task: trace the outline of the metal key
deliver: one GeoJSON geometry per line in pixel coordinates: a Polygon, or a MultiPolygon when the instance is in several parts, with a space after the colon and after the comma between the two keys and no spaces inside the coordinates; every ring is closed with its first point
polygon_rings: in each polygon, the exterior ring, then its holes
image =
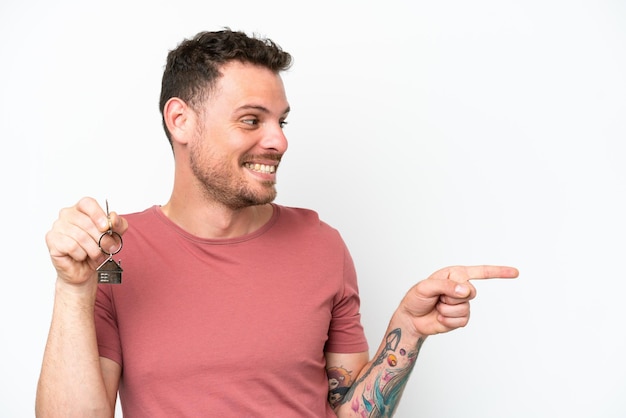
{"type": "Polygon", "coordinates": [[[122,280],[122,275],[121,260],[117,263],[113,258],[114,255],[121,251],[123,244],[122,238],[120,234],[112,230],[112,225],[109,213],[108,201],[106,201],[106,206],[107,218],[109,221],[109,229],[100,236],[98,243],[99,247],[103,253],[108,255],[108,257],[96,270],[97,273],[98,283],[115,284],[120,284],[122,280]],[[119,246],[114,252],[109,252],[103,249],[101,245],[102,239],[106,236],[116,236],[120,242],[119,246]]]}

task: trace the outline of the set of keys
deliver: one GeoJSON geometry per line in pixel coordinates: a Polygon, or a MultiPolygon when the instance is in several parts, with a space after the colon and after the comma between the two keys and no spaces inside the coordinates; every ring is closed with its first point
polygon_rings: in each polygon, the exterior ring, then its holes
{"type": "Polygon", "coordinates": [[[109,213],[108,201],[106,201],[106,211],[109,224],[109,229],[100,236],[98,243],[99,249],[109,257],[96,269],[98,283],[111,284],[121,284],[122,276],[121,259],[117,263],[112,256],[120,252],[123,246],[123,241],[120,234],[112,230],[112,225],[109,213]],[[107,236],[111,237],[116,240],[119,240],[119,246],[115,250],[110,252],[105,250],[102,246],[102,239],[107,236]]]}

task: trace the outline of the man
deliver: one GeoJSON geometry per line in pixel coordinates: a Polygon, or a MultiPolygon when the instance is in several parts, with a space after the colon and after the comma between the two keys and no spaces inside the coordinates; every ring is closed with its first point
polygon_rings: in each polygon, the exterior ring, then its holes
{"type": "Polygon", "coordinates": [[[477,293],[468,280],[518,276],[515,268],[491,266],[451,267],[438,271],[409,290],[392,317],[385,337],[371,361],[359,316],[359,298],[354,264],[338,232],[319,219],[314,211],[273,204],[277,170],[288,145],[283,129],[290,110],[280,73],[289,68],[292,58],[272,41],[249,37],[243,33],[226,30],[201,33],[170,51],[164,73],[160,103],[164,127],[175,157],[175,180],[169,202],[126,216],[105,212],[93,198],[83,198],[75,206],[64,209],[45,238],[57,273],[53,316],[38,387],[36,409],[38,416],[113,416],[118,391],[125,417],[242,416],[315,417],[330,416],[392,416],[425,337],[467,325],[470,301],[477,293]],[[97,284],[94,271],[121,246],[123,237],[123,284],[97,284]]]}

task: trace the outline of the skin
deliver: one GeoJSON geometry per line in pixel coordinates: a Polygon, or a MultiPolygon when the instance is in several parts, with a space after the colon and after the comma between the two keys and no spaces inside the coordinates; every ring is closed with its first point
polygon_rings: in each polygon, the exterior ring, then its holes
{"type": "MultiPolygon", "coordinates": [[[[164,107],[164,119],[172,137],[175,162],[174,184],[170,200],[161,208],[165,215],[190,233],[203,238],[230,238],[250,233],[264,225],[272,215],[270,202],[274,199],[277,165],[288,147],[283,127],[289,108],[281,76],[263,68],[235,62],[224,65],[215,94],[204,103],[194,108],[178,98],[171,98],[164,107]],[[253,168],[257,164],[275,169],[262,171],[253,168]]],[[[109,220],[100,205],[93,198],[85,197],[71,207],[63,209],[45,238],[57,275],[53,314],[37,391],[36,414],[40,417],[113,417],[121,373],[120,365],[98,354],[93,316],[97,284],[94,271],[106,258],[98,246],[100,236],[111,227],[122,236],[128,227],[127,221],[112,211],[109,220]]],[[[350,375],[349,382],[355,382],[345,396],[335,396],[331,403],[338,416],[391,416],[400,395],[385,395],[387,410],[372,409],[367,400],[372,397],[371,388],[378,386],[385,393],[401,393],[406,381],[403,377],[393,380],[393,376],[409,376],[420,346],[427,336],[452,330],[466,325],[469,319],[469,301],[477,295],[470,279],[508,278],[517,277],[517,270],[510,267],[486,266],[457,267],[440,270],[410,289],[391,318],[386,337],[372,360],[367,353],[326,353],[327,368],[344,368],[350,375]]],[[[116,249],[117,243],[104,237],[103,248],[116,249]]]]}
{"type": "Polygon", "coordinates": [[[468,324],[470,313],[470,302],[476,295],[476,290],[469,280],[500,278],[514,278],[518,276],[518,270],[513,267],[482,265],[480,266],[453,266],[439,270],[426,279],[413,286],[406,294],[392,316],[385,335],[399,335],[397,346],[392,350],[387,350],[388,345],[386,340],[382,341],[375,356],[361,368],[357,368],[357,364],[352,363],[357,356],[348,354],[327,354],[329,364],[359,371],[350,391],[342,401],[333,405],[338,416],[343,417],[389,417],[393,415],[406,381],[406,380],[384,382],[389,374],[407,373],[407,379],[413,367],[420,348],[428,336],[448,332],[468,324]],[[398,397],[390,400],[384,413],[369,411],[361,400],[373,397],[367,387],[376,386],[381,381],[380,387],[391,391],[390,385],[399,385],[396,389],[399,393],[398,397]],[[395,354],[398,364],[390,365],[387,354],[395,354]],[[409,353],[413,353],[415,357],[408,361],[409,353]],[[400,355],[403,351],[408,354],[400,355]]]}

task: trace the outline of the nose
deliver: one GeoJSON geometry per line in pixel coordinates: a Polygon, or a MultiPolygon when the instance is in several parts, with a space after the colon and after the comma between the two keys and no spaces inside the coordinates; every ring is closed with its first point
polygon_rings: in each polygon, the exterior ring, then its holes
{"type": "Polygon", "coordinates": [[[280,123],[276,124],[265,123],[265,130],[261,145],[264,149],[269,150],[283,154],[287,150],[288,146],[288,141],[285,134],[283,129],[280,123]]]}

